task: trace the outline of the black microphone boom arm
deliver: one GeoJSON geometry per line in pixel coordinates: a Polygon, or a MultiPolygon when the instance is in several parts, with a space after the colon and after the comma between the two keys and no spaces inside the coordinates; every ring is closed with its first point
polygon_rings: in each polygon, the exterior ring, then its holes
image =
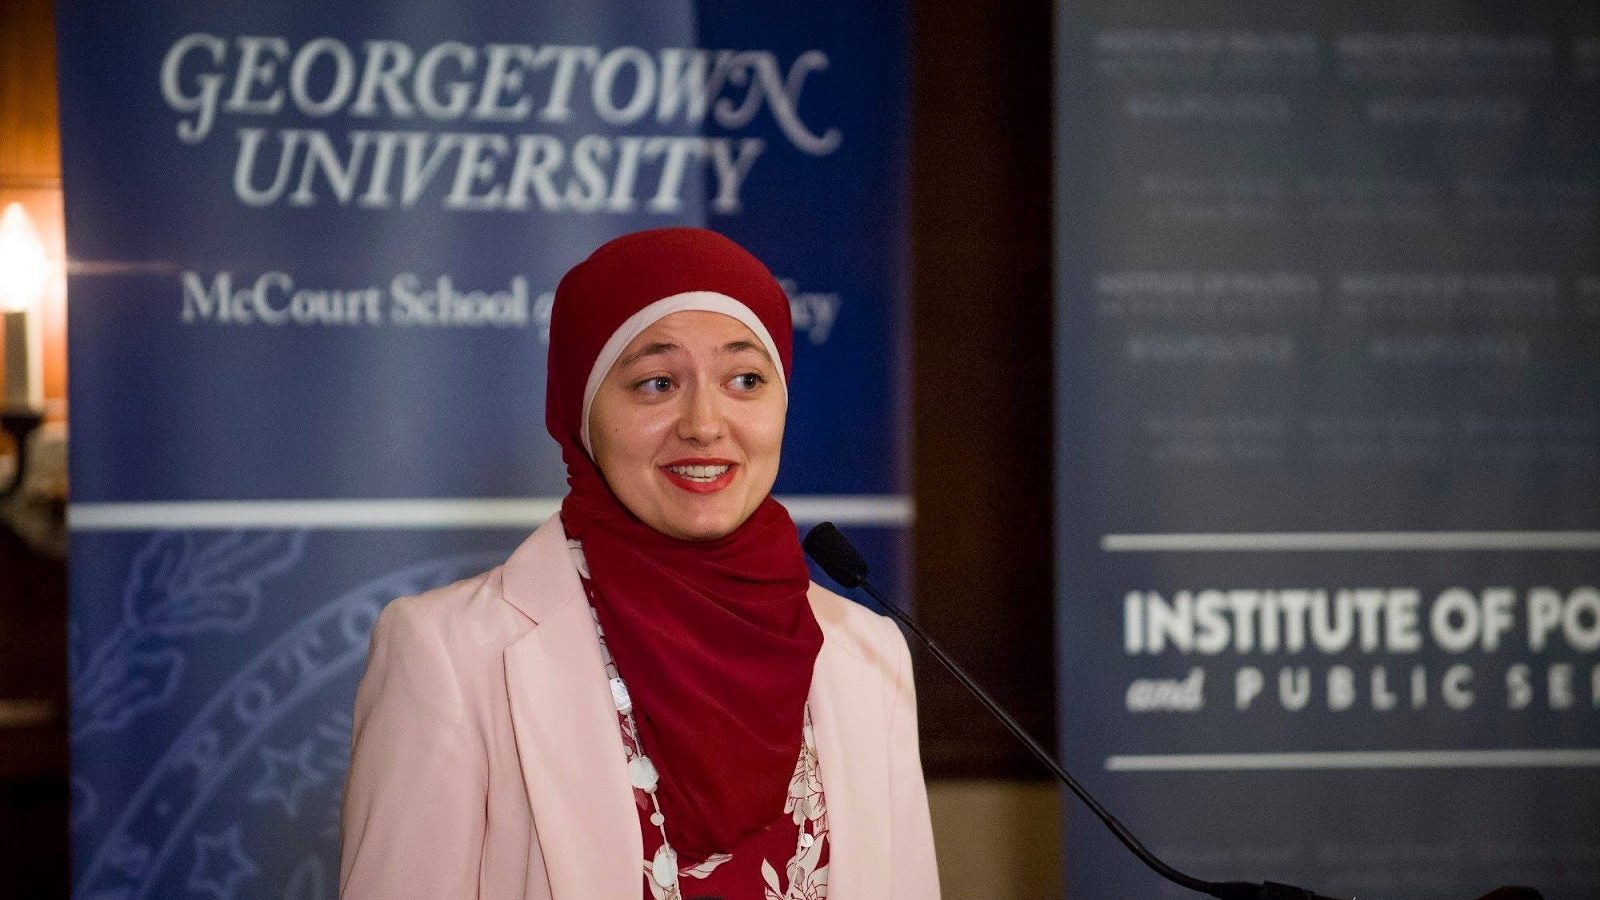
{"type": "Polygon", "coordinates": [[[858,552],[832,523],[824,522],[811,529],[804,541],[804,550],[828,575],[846,589],[861,587],[887,612],[910,630],[945,668],[1021,743],[1086,805],[1131,852],[1160,876],[1182,886],[1224,900],[1336,900],[1298,887],[1274,883],[1212,882],[1194,878],[1166,864],[1147,849],[1108,811],[1047,751],[903,611],[886,599],[867,579],[867,565],[858,552]]]}
{"type": "MultiPolygon", "coordinates": [[[[1272,882],[1212,882],[1194,878],[1166,864],[1147,849],[991,697],[903,611],[887,600],[867,579],[868,568],[865,560],[831,522],[823,522],[810,530],[803,541],[805,552],[836,582],[847,589],[859,587],[866,591],[882,608],[910,630],[936,658],[1016,738],[1105,824],[1125,847],[1155,872],[1178,885],[1224,900],[1335,900],[1299,887],[1272,882]]],[[[1542,894],[1531,888],[1508,885],[1483,896],[1478,900],[1542,900],[1542,894]]]]}

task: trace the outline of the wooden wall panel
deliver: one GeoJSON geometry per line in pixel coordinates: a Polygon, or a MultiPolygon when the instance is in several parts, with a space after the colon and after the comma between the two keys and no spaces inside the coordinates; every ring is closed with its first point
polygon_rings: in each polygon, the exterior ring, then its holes
{"type": "Polygon", "coordinates": [[[53,266],[53,277],[39,309],[43,351],[43,387],[52,417],[63,418],[66,387],[65,249],[62,201],[53,10],[50,0],[0,0],[0,210],[12,202],[21,202],[40,233],[53,266]]]}
{"type": "MultiPolygon", "coordinates": [[[[912,308],[916,605],[934,636],[1048,747],[1054,744],[1052,461],[1051,5],[1035,0],[990,5],[927,0],[912,6],[911,138],[912,308]]],[[[1049,777],[930,657],[918,656],[925,763],[933,776],[1049,777]]]]}

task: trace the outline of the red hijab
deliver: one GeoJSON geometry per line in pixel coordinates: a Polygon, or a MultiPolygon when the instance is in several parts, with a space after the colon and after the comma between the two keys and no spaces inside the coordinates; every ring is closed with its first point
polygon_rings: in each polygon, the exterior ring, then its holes
{"type": "Polygon", "coordinates": [[[720,234],[696,228],[664,228],[625,235],[601,246],[560,280],[551,317],[546,426],[561,446],[570,488],[560,511],[567,532],[583,542],[595,607],[616,666],[629,687],[641,741],[661,775],[658,792],[669,840],[684,859],[726,850],[780,817],[802,741],[803,712],[822,635],[806,598],[809,576],[794,524],[786,510],[769,495],[733,533],[712,541],[686,541],[664,535],[639,520],[613,495],[587,449],[586,417],[593,392],[627,342],[655,320],[680,309],[711,309],[745,321],[781,362],[785,386],[792,367],[792,326],[787,298],[771,274],[754,256],[720,234]]]}

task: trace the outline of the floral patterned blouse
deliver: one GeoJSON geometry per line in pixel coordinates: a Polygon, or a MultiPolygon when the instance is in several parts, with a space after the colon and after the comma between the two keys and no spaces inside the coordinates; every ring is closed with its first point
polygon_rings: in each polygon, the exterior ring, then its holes
{"type": "MultiPolygon", "coordinates": [[[[644,842],[644,900],[824,900],[827,896],[827,821],[810,717],[807,709],[804,731],[805,738],[781,816],[765,829],[745,839],[729,853],[718,853],[695,865],[681,866],[677,888],[662,889],[651,876],[651,861],[661,842],[660,832],[649,820],[651,809],[648,793],[634,789],[644,842]],[[779,869],[774,860],[786,860],[779,869]]],[[[624,742],[630,762],[639,752],[624,728],[624,742]]]]}
{"type": "MultiPolygon", "coordinates": [[[[676,887],[664,889],[651,877],[652,861],[661,844],[660,830],[649,821],[653,808],[648,793],[636,788],[634,792],[644,843],[642,900],[827,900],[828,821],[809,706],[805,707],[802,745],[781,814],[776,811],[772,825],[747,837],[728,852],[715,854],[694,864],[681,866],[676,887]]],[[[628,763],[642,754],[622,712],[617,713],[628,763]]],[[[592,587],[578,541],[568,542],[586,590],[593,604],[592,587]]],[[[618,677],[603,635],[597,630],[608,677],[618,677]]]]}

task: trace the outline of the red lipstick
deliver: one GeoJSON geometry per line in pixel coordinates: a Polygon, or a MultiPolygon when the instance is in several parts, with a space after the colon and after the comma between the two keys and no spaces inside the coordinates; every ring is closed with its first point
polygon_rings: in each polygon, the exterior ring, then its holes
{"type": "Polygon", "coordinates": [[[715,458],[682,458],[659,468],[672,484],[691,493],[704,494],[716,493],[729,485],[734,478],[738,466],[730,460],[715,458]],[[726,466],[726,471],[711,480],[693,478],[673,470],[676,467],[717,467],[726,466]]]}

